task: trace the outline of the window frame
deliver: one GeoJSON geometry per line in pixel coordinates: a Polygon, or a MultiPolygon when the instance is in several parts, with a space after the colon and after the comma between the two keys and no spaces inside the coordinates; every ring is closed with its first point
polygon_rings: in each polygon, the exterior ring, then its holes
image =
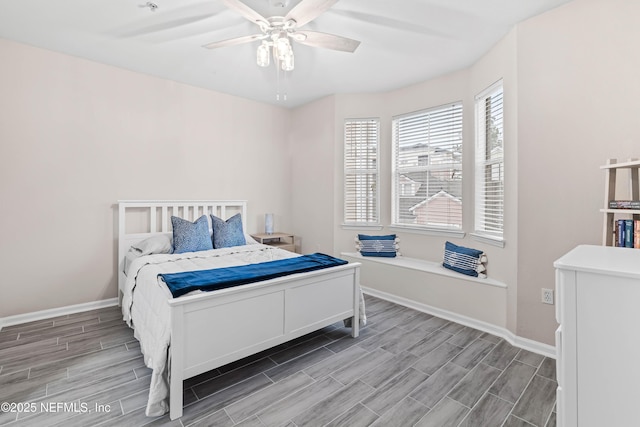
{"type": "MultiPolygon", "coordinates": [[[[372,228],[381,229],[380,210],[380,118],[374,117],[366,118],[348,118],[344,120],[343,127],[343,221],[342,228],[372,228]],[[375,127],[375,170],[370,168],[347,168],[347,159],[349,146],[348,135],[348,125],[351,123],[372,123],[375,127]],[[373,211],[374,218],[370,220],[360,221],[349,219],[347,209],[349,204],[348,199],[349,192],[348,175],[369,175],[375,173],[375,190],[373,193],[375,207],[373,211]]],[[[355,197],[357,200],[358,196],[356,193],[355,197]]]]}
{"type": "Polygon", "coordinates": [[[475,146],[474,167],[475,171],[474,190],[474,230],[471,234],[474,239],[490,244],[501,247],[505,246],[504,235],[505,180],[504,143],[504,81],[500,79],[476,95],[474,102],[475,118],[475,146]],[[494,174],[493,169],[496,169],[501,181],[500,195],[491,196],[492,201],[498,204],[498,209],[491,208],[500,218],[499,223],[491,229],[485,225],[490,222],[487,218],[487,203],[491,202],[487,196],[487,184],[486,173],[494,174]],[[501,156],[493,159],[488,155],[490,142],[487,137],[488,133],[488,115],[493,115],[497,110],[500,117],[499,124],[500,144],[494,146],[493,150],[500,148],[501,156]],[[500,94],[499,105],[494,112],[488,112],[487,101],[500,94]],[[491,168],[492,172],[487,172],[487,168],[491,168]]]}
{"type": "MultiPolygon", "coordinates": [[[[393,230],[423,234],[453,237],[464,237],[462,214],[463,165],[464,133],[464,105],[462,101],[456,101],[392,117],[392,156],[391,160],[392,172],[392,192],[391,203],[392,219],[390,227],[393,230]],[[460,193],[459,200],[461,204],[459,225],[412,224],[400,221],[400,176],[403,170],[419,170],[424,168],[424,172],[438,169],[432,165],[420,161],[420,154],[417,158],[417,165],[403,169],[398,168],[400,160],[398,156],[399,144],[398,137],[400,121],[418,118],[423,115],[446,114],[448,110],[459,117],[452,118],[451,123],[456,128],[451,133],[455,132],[460,135],[459,148],[459,161],[450,164],[460,173],[460,193]]],[[[437,145],[432,139],[436,137],[429,132],[429,144],[437,145]]],[[[434,117],[430,116],[429,118],[424,118],[425,122],[433,121],[434,117]]],[[[426,200],[430,197],[428,190],[426,200]]]]}

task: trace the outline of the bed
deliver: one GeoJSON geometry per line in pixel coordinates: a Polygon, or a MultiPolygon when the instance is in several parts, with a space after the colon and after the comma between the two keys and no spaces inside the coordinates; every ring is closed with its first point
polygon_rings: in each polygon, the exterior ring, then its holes
{"type": "Polygon", "coordinates": [[[134,334],[140,342],[146,365],[153,370],[147,412],[148,416],[162,415],[168,409],[171,420],[183,416],[183,380],[275,346],[345,319],[350,324],[352,337],[358,337],[360,324],[365,320],[359,281],[359,263],[351,263],[205,292],[197,290],[174,298],[163,278],[182,271],[205,270],[216,268],[233,269],[240,265],[285,262],[300,255],[253,241],[246,233],[246,201],[118,201],[118,288],[124,319],[134,330],[134,334]],[[217,221],[241,218],[247,244],[214,249],[174,254],[161,250],[142,251],[138,249],[151,241],[156,249],[159,241],[166,242],[173,236],[172,216],[193,222],[204,215],[217,221]]]}

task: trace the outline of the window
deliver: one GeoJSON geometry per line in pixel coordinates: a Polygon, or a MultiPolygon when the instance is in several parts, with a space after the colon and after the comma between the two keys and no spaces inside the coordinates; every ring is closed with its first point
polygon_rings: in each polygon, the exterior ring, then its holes
{"type": "Polygon", "coordinates": [[[393,225],[416,228],[453,230],[460,231],[462,227],[462,103],[451,104],[393,118],[393,225]]]}
{"type": "Polygon", "coordinates": [[[475,187],[475,233],[480,235],[499,240],[503,239],[504,199],[504,161],[503,150],[504,146],[503,127],[503,90],[501,80],[476,97],[476,153],[475,170],[476,174],[475,187]]]}
{"type": "Polygon", "coordinates": [[[345,121],[344,134],[344,180],[345,184],[344,223],[350,225],[373,225],[379,223],[378,189],[378,182],[379,176],[378,169],[379,119],[350,119],[345,121]]]}

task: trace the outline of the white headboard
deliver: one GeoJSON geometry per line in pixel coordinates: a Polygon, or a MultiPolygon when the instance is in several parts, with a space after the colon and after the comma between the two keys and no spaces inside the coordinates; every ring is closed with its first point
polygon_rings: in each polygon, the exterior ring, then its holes
{"type": "MultiPolygon", "coordinates": [[[[241,213],[243,228],[246,232],[246,200],[240,200],[120,200],[118,204],[118,277],[119,291],[124,285],[124,258],[132,245],[154,235],[163,234],[172,234],[171,221],[171,216],[175,216],[189,220],[194,221],[202,215],[214,215],[225,220],[237,213],[241,213]]],[[[209,217],[209,224],[211,229],[211,221],[209,217]]]]}

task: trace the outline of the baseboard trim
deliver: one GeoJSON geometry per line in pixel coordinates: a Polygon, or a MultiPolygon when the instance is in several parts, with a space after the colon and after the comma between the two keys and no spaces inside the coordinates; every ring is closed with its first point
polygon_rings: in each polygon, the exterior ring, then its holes
{"type": "Polygon", "coordinates": [[[486,322],[435,307],[381,291],[363,286],[362,291],[366,294],[426,313],[452,321],[501,337],[511,344],[517,347],[548,357],[556,359],[556,347],[518,336],[506,329],[486,322]]]}
{"type": "Polygon", "coordinates": [[[103,300],[67,306],[28,313],[0,318],[0,331],[4,327],[14,325],[55,317],[103,308],[118,305],[118,298],[111,298],[103,300]]]}

